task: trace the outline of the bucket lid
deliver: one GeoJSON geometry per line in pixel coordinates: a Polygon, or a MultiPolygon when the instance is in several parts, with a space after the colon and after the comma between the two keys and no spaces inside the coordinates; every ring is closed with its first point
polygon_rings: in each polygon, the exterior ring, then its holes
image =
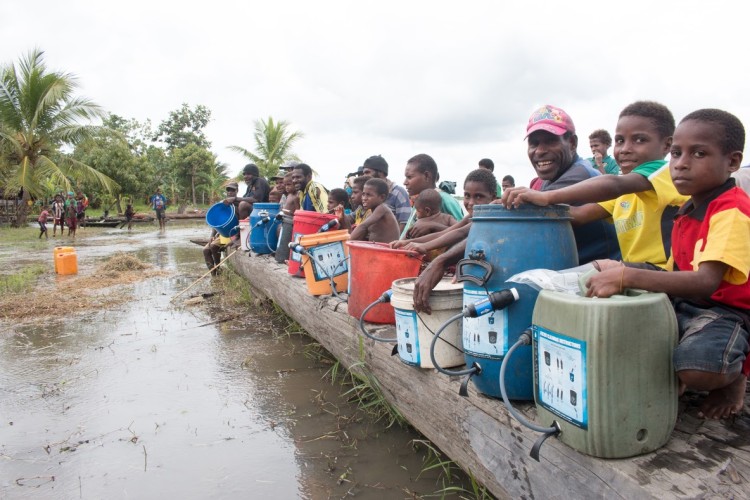
{"type": "Polygon", "coordinates": [[[311,247],[332,242],[349,240],[350,236],[349,231],[345,229],[343,230],[337,230],[320,233],[315,233],[301,236],[298,243],[304,247],[311,247]]]}
{"type": "Polygon", "coordinates": [[[385,254],[400,254],[412,256],[421,259],[420,253],[411,250],[397,249],[390,248],[388,243],[373,242],[357,240],[352,240],[345,243],[351,248],[355,248],[360,250],[373,251],[385,254]]]}
{"type": "MultiPolygon", "coordinates": [[[[451,278],[442,278],[440,282],[434,287],[431,294],[434,295],[452,295],[458,293],[462,293],[463,289],[463,283],[453,283],[451,278]]],[[[414,290],[416,278],[403,278],[395,280],[392,284],[392,289],[395,293],[397,291],[400,293],[412,294],[414,290]]]]}
{"type": "Polygon", "coordinates": [[[313,211],[301,210],[296,210],[294,213],[294,220],[303,220],[307,222],[317,222],[324,223],[336,218],[336,216],[332,214],[321,213],[313,211]]]}
{"type": "Polygon", "coordinates": [[[472,220],[532,220],[536,219],[553,220],[571,220],[572,218],[568,205],[553,205],[542,207],[526,204],[515,208],[507,209],[503,206],[499,204],[475,205],[472,220]]]}

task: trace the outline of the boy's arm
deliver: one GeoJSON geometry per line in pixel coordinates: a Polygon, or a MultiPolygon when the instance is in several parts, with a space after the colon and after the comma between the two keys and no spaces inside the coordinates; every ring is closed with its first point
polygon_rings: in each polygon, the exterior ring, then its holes
{"type": "Polygon", "coordinates": [[[587,283],[589,297],[608,297],[621,292],[626,288],[638,288],[653,292],[662,292],[672,296],[676,296],[684,298],[705,299],[711,296],[719,286],[728,267],[725,263],[714,261],[707,261],[700,264],[697,271],[680,271],[674,272],[654,271],[623,266],[610,268],[592,276],[587,283]]]}
{"type": "Polygon", "coordinates": [[[381,204],[373,210],[370,216],[361,223],[355,227],[351,234],[351,240],[362,240],[366,239],[369,230],[368,228],[378,223],[383,217],[385,210],[391,210],[385,204],[381,204]]]}
{"type": "Polygon", "coordinates": [[[509,189],[503,194],[502,203],[506,208],[517,207],[525,202],[540,206],[565,203],[595,203],[614,199],[624,194],[635,193],[652,189],[652,183],[640,173],[631,173],[615,176],[599,176],[590,178],[576,184],[555,190],[545,191],[535,191],[522,187],[509,189]]]}
{"type": "Polygon", "coordinates": [[[429,300],[431,292],[444,276],[445,268],[456,263],[463,257],[466,247],[466,239],[450,248],[444,253],[435,258],[419,276],[415,282],[413,295],[414,309],[419,312],[423,311],[431,315],[431,309],[429,304],[429,300]]]}
{"type": "Polygon", "coordinates": [[[463,225],[456,230],[450,231],[446,231],[438,237],[432,239],[421,243],[413,241],[405,246],[404,248],[408,250],[415,250],[421,253],[425,254],[429,251],[448,246],[451,246],[467,238],[471,225],[463,225]]]}
{"type": "Polygon", "coordinates": [[[448,229],[450,226],[434,221],[426,221],[421,224],[415,224],[409,231],[407,235],[410,239],[417,238],[428,235],[448,229]]]}
{"type": "Polygon", "coordinates": [[[390,244],[391,248],[400,248],[404,247],[410,243],[423,243],[431,241],[450,232],[457,230],[471,222],[471,218],[467,216],[455,224],[441,231],[416,238],[405,240],[399,240],[395,241],[390,244]]]}

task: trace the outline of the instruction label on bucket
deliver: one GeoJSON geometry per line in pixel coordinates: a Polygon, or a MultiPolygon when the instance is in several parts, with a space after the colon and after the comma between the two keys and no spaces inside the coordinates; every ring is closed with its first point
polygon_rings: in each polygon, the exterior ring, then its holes
{"type": "Polygon", "coordinates": [[[404,363],[415,366],[420,366],[420,351],[418,329],[418,319],[415,311],[411,310],[394,309],[395,315],[395,321],[397,336],[398,352],[401,359],[404,363]]]}
{"type": "MultiPolygon", "coordinates": [[[[291,259],[296,262],[301,263],[302,259],[302,254],[298,253],[299,252],[292,251],[291,254],[291,259]]],[[[300,238],[305,235],[302,233],[294,233],[293,236],[292,240],[295,244],[299,244],[300,240],[300,238]]]]}
{"type": "Polygon", "coordinates": [[[536,355],[535,361],[537,370],[537,401],[544,407],[572,424],[584,429],[588,428],[588,416],[586,374],[586,342],[559,334],[534,325],[533,330],[533,337],[536,355]]]}
{"type": "MultiPolygon", "coordinates": [[[[478,357],[501,357],[505,355],[508,349],[508,313],[505,309],[475,318],[464,318],[463,329],[463,346],[465,352],[478,357]]],[[[487,294],[482,291],[464,289],[463,295],[464,299],[464,306],[487,298],[487,294]]]]}
{"type": "Polygon", "coordinates": [[[348,269],[344,247],[342,242],[334,242],[326,244],[318,245],[307,249],[309,255],[312,260],[314,274],[316,281],[321,281],[347,273],[348,269]]]}

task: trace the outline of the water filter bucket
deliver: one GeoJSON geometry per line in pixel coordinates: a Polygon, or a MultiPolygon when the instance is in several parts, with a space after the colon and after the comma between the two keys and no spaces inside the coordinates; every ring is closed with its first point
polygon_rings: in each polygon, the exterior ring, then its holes
{"type": "MultiPolygon", "coordinates": [[[[292,236],[291,240],[299,244],[301,236],[315,233],[326,223],[336,218],[334,215],[320,213],[313,211],[298,210],[294,212],[293,223],[292,236]]],[[[288,263],[288,273],[294,275],[299,275],[304,276],[304,272],[301,271],[302,255],[297,252],[292,251],[288,263]]]]}
{"type": "Polygon", "coordinates": [[[252,251],[258,254],[275,253],[277,240],[276,233],[276,229],[280,221],[276,220],[276,215],[279,213],[280,207],[279,203],[254,203],[252,211],[250,215],[250,231],[249,246],[252,251]]]}
{"type": "MultiPolygon", "coordinates": [[[[388,244],[364,241],[348,241],[350,260],[348,312],[351,316],[359,319],[366,307],[380,297],[386,290],[391,289],[393,282],[402,278],[409,278],[418,276],[422,261],[419,255],[411,251],[390,248],[388,244]]],[[[364,319],[365,322],[384,324],[395,324],[394,309],[385,302],[370,309],[364,319]]]]}
{"type": "Polygon", "coordinates": [[[290,257],[289,242],[291,241],[293,228],[293,217],[285,214],[282,217],[281,229],[278,240],[275,256],[275,260],[279,263],[283,263],[290,257]]]}
{"type": "Polygon", "coordinates": [[[222,202],[218,202],[209,208],[206,214],[206,220],[207,224],[216,229],[218,233],[225,237],[231,237],[239,232],[239,223],[235,208],[233,204],[228,205],[222,202]]]}
{"type": "MultiPolygon", "coordinates": [[[[396,279],[392,284],[392,292],[391,303],[395,312],[398,353],[403,363],[421,368],[434,368],[430,355],[430,347],[434,334],[444,323],[461,311],[462,305],[462,284],[453,284],[451,278],[441,280],[432,291],[429,300],[432,314],[418,314],[413,307],[413,295],[416,278],[396,279]]],[[[435,359],[441,367],[452,367],[464,364],[464,359],[461,347],[461,319],[456,319],[442,331],[440,338],[435,348],[435,359]]]]}
{"type": "Polygon", "coordinates": [[[606,299],[585,297],[545,290],[540,293],[533,312],[533,357],[538,421],[545,425],[557,422],[561,430],[559,439],[580,452],[601,458],[624,458],[653,451],[665,444],[671,435],[676,421],[678,405],[678,387],[671,360],[672,352],[677,342],[677,323],[671,303],[665,294],[632,290],[606,299]]]}
{"type": "Polygon", "coordinates": [[[346,291],[348,280],[348,247],[343,244],[350,238],[348,230],[338,230],[324,233],[304,235],[300,238],[299,243],[305,250],[305,254],[302,259],[308,291],[313,295],[322,295],[346,291]]]}
{"type": "Polygon", "coordinates": [[[241,251],[249,251],[250,249],[249,245],[250,227],[249,219],[243,219],[239,221],[240,235],[241,251]]]}
{"type": "MultiPolygon", "coordinates": [[[[457,275],[464,283],[464,307],[486,298],[488,293],[516,287],[520,298],[504,309],[475,318],[465,318],[463,328],[463,344],[467,366],[479,365],[482,371],[471,379],[478,391],[500,399],[499,372],[501,363],[508,350],[531,324],[531,316],[538,292],[528,286],[505,282],[513,275],[530,269],[541,268],[556,270],[576,267],[578,259],[568,206],[537,207],[526,205],[513,209],[506,209],[500,205],[481,205],[475,207],[470,231],[467,240],[465,258],[457,267],[457,275]]],[[[533,400],[533,384],[531,348],[525,345],[516,352],[508,368],[506,386],[510,399],[533,400]]]]}

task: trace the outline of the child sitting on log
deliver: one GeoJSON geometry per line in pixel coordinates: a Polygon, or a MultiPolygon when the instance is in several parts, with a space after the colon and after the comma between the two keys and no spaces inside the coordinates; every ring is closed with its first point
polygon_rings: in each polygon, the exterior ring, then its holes
{"type": "Polygon", "coordinates": [[[727,418],[742,411],[750,364],[748,360],[750,321],[750,283],[748,279],[750,272],[750,197],[736,186],[731,174],[740,168],[746,135],[743,125],[734,115],[717,109],[702,109],[689,114],[681,121],[674,134],[670,150],[670,174],[677,192],[691,197],[678,211],[671,234],[671,256],[664,271],[656,265],[599,261],[600,272],[588,280],[588,297],[608,297],[620,293],[627,287],[670,294],[678,321],[680,339],[673,355],[673,364],[680,383],[680,393],[687,389],[709,392],[700,409],[701,415],[710,418],[727,418]]]}
{"type": "Polygon", "coordinates": [[[351,239],[387,243],[399,238],[400,227],[394,214],[385,202],[389,194],[388,185],[383,179],[372,178],[365,183],[362,194],[362,206],[367,210],[372,210],[371,215],[355,228],[351,234],[351,239]]]}

